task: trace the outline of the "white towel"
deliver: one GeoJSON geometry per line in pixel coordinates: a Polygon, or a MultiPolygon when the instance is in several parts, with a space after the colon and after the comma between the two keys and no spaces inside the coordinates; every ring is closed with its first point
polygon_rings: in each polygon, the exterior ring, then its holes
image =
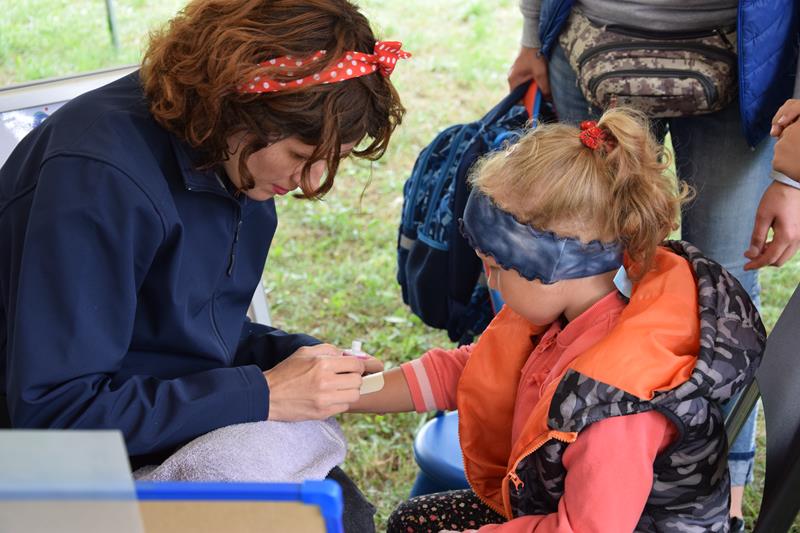
{"type": "Polygon", "coordinates": [[[145,466],[134,472],[134,479],[149,481],[226,481],[249,482],[298,482],[309,479],[324,479],[333,468],[344,461],[347,448],[346,440],[337,422],[332,418],[320,421],[285,422],[269,421],[240,424],[224,427],[199,437],[182,447],[159,466],[145,466]]]}

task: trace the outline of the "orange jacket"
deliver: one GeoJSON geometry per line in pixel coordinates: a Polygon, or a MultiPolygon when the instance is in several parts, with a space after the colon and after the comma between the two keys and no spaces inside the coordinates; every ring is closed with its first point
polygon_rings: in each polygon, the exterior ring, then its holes
{"type": "Polygon", "coordinates": [[[532,337],[542,332],[543,328],[532,325],[508,308],[502,310],[481,337],[470,356],[459,383],[458,400],[460,423],[459,431],[467,478],[476,494],[493,509],[510,519],[514,517],[509,496],[509,483],[520,484],[516,469],[521,461],[553,438],[570,444],[577,438],[577,432],[555,430],[548,425],[551,403],[565,375],[576,372],[595,381],[613,386],[644,401],[651,400],[656,392],[672,390],[689,379],[694,368],[699,347],[699,330],[697,288],[691,269],[686,259],[660,248],[655,258],[655,268],[637,283],[631,299],[611,333],[576,359],[565,369],[561,379],[555,380],[544,392],[540,401],[531,412],[517,441],[511,442],[512,421],[520,372],[534,346],[532,337]]]}

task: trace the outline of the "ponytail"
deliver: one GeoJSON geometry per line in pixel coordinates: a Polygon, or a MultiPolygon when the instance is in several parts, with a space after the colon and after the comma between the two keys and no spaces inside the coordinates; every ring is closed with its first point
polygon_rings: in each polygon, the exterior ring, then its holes
{"type": "Polygon", "coordinates": [[[650,269],[657,245],[667,238],[670,232],[676,229],[680,207],[693,193],[686,183],[680,183],[677,188],[670,175],[665,172],[669,165],[667,154],[657,142],[650,131],[646,117],[640,113],[626,108],[617,108],[606,111],[598,122],[598,127],[609,134],[612,139],[600,164],[609,166],[607,175],[611,178],[610,205],[607,231],[621,240],[631,262],[629,275],[634,279],[639,278],[650,269]]]}
{"type": "Polygon", "coordinates": [[[616,108],[606,112],[597,123],[582,124],[583,131],[565,124],[543,124],[522,136],[517,143],[484,158],[472,169],[471,184],[491,198],[498,206],[514,215],[520,222],[564,236],[576,237],[585,242],[596,240],[622,242],[629,259],[629,276],[636,281],[649,270],[657,247],[677,226],[680,206],[690,195],[690,189],[684,183],[676,187],[672,175],[665,172],[669,164],[662,148],[653,138],[644,115],[624,108],[616,108]]]}

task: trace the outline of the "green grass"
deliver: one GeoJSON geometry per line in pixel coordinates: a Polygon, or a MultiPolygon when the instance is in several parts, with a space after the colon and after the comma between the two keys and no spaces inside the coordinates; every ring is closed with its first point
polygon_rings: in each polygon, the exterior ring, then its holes
{"type": "MultiPolygon", "coordinates": [[[[402,40],[415,57],[398,65],[393,78],[408,110],[406,120],[394,138],[385,159],[373,164],[345,162],[334,189],[324,202],[303,202],[286,198],[277,200],[281,223],[268,260],[265,279],[276,325],[291,331],[303,331],[340,346],[349,346],[352,339],[362,339],[366,348],[393,366],[418,356],[431,346],[451,346],[444,333],[426,327],[404,307],[395,278],[395,242],[404,182],[418,152],[447,124],[475,120],[505,93],[505,73],[516,52],[521,23],[516,0],[408,0],[393,3],[377,0],[360,2],[381,37],[402,40]]],[[[122,47],[118,54],[112,50],[101,0],[15,0],[4,3],[4,15],[0,21],[0,85],[138,61],[148,30],[170,17],[183,3],[177,0],[116,0],[122,47]]],[[[394,506],[407,496],[416,470],[411,451],[412,436],[426,418],[413,414],[387,416],[351,415],[340,418],[351,445],[345,468],[377,506],[380,528],[394,506]]],[[[800,279],[800,258],[781,268],[762,271],[764,321],[770,329],[800,279]]],[[[746,493],[745,511],[752,517],[758,510],[763,477],[764,447],[762,424],[755,484],[746,493]]]]}

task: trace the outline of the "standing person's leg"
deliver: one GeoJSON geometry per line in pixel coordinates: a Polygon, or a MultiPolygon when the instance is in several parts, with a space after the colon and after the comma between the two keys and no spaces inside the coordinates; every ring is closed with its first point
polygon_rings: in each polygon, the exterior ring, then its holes
{"type": "MultiPolygon", "coordinates": [[[[772,142],[767,139],[754,148],[749,147],[744,139],[738,106],[735,102],[722,111],[707,115],[670,119],[669,126],[675,151],[677,175],[695,188],[696,198],[684,210],[682,217],[682,238],[694,244],[708,256],[721,264],[739,280],[758,306],[760,302],[758,278],[756,271],[744,272],[743,267],[747,260],[743,254],[749,246],[756,211],[763,192],[770,183],[769,174],[771,166],[772,142]]],[[[753,459],[755,451],[755,433],[756,409],[754,409],[740,435],[731,446],[729,461],[732,484],[732,516],[742,516],[741,499],[744,485],[752,481],[753,459]]]]}
{"type": "Polygon", "coordinates": [[[602,112],[598,109],[593,107],[589,104],[578,86],[576,74],[569,63],[565,53],[560,46],[556,46],[548,64],[548,74],[553,101],[560,122],[576,125],[584,120],[597,119],[602,112]]]}
{"type": "Polygon", "coordinates": [[[694,244],[708,256],[721,264],[740,281],[756,304],[760,304],[757,271],[743,271],[744,264],[749,261],[743,254],[749,248],[756,210],[763,192],[770,183],[772,140],[764,140],[755,148],[750,148],[744,140],[737,102],[717,113],[668,120],[675,152],[677,175],[696,189],[696,197],[682,212],[682,238],[694,244]]]}

